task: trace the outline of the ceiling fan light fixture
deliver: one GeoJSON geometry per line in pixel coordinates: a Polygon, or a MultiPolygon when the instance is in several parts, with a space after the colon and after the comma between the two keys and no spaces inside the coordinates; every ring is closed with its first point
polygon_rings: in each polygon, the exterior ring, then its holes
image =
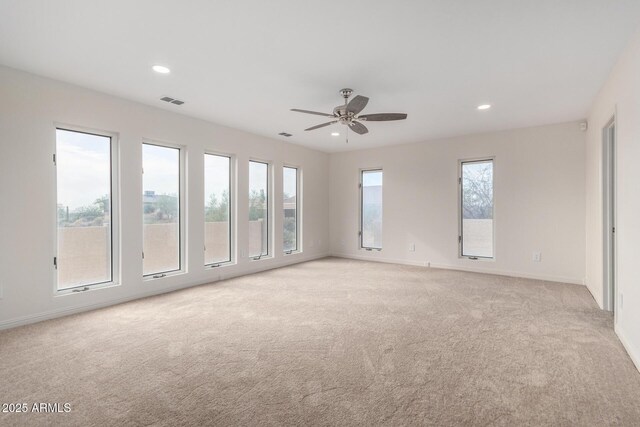
{"type": "Polygon", "coordinates": [[[331,136],[340,136],[340,133],[338,132],[333,132],[332,131],[331,136]]]}
{"type": "Polygon", "coordinates": [[[491,105],[489,104],[482,104],[477,107],[478,110],[487,110],[491,108],[491,105]]]}

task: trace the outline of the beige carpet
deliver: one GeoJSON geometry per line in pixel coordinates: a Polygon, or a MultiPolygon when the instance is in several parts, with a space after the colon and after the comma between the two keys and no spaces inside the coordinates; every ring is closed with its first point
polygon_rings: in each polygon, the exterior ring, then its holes
{"type": "Polygon", "coordinates": [[[585,287],[477,274],[329,258],[137,301],[95,311],[0,332],[0,402],[69,402],[70,414],[0,414],[0,425],[301,425],[640,425],[640,376],[614,333],[611,314],[599,310],[585,287]]]}

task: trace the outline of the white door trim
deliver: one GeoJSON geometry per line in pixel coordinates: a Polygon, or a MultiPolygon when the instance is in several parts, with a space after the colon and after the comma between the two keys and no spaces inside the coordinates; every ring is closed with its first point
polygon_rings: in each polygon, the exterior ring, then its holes
{"type": "Polygon", "coordinates": [[[603,145],[603,161],[602,165],[603,191],[603,308],[608,311],[613,311],[615,316],[615,309],[617,301],[617,286],[615,286],[617,273],[616,262],[617,245],[616,232],[616,180],[617,170],[616,159],[617,155],[616,146],[616,119],[615,114],[609,121],[603,129],[602,137],[603,145]]]}

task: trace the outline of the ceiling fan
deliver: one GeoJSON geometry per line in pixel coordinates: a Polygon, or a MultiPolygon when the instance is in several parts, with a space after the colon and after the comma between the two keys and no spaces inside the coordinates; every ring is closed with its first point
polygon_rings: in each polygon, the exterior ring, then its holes
{"type": "Polygon", "coordinates": [[[332,114],[312,111],[299,109],[291,109],[291,111],[328,117],[333,120],[305,129],[305,131],[310,131],[337,123],[347,125],[347,128],[361,135],[368,133],[368,128],[361,122],[370,121],[388,121],[403,120],[407,118],[407,113],[381,113],[358,115],[364,109],[370,99],[364,96],[358,95],[349,101],[349,97],[353,94],[353,90],[348,88],[340,90],[340,94],[344,99],[344,105],[340,105],[335,107],[332,114]]]}

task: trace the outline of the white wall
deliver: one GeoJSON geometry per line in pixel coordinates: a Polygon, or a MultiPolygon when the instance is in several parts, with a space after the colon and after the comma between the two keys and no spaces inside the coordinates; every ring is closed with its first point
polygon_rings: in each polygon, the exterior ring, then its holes
{"type": "Polygon", "coordinates": [[[0,328],[164,291],[274,267],[326,255],[328,251],[329,201],[327,175],[330,161],[327,154],[228,128],[6,68],[0,68],[0,328]],[[54,296],[53,279],[55,204],[52,181],[55,175],[52,158],[55,146],[55,122],[118,133],[120,146],[121,198],[121,285],[63,296],[54,296]],[[281,215],[275,215],[275,258],[256,261],[238,257],[237,265],[213,269],[204,269],[203,154],[205,148],[237,155],[238,199],[237,209],[239,249],[246,249],[248,238],[246,223],[243,219],[248,217],[248,159],[255,158],[273,162],[275,173],[275,213],[282,212],[282,163],[300,166],[303,174],[303,253],[282,256],[281,215]],[[142,214],[141,143],[144,137],[186,146],[187,166],[187,273],[150,281],[142,281],[142,214]]]}
{"type": "Polygon", "coordinates": [[[422,265],[479,271],[583,284],[585,265],[585,187],[584,176],[585,134],[576,122],[462,137],[331,155],[331,248],[333,253],[344,256],[422,265]],[[495,155],[494,176],[495,206],[495,261],[460,259],[458,255],[458,207],[457,170],[458,160],[495,155]],[[384,172],[383,195],[383,251],[369,252],[358,248],[359,168],[383,167],[384,172]],[[542,262],[532,262],[533,251],[542,252],[542,262]],[[415,252],[408,250],[415,243],[415,252]]]}
{"type": "Polygon", "coordinates": [[[616,119],[617,143],[617,223],[616,227],[617,249],[617,276],[618,296],[616,316],[616,331],[636,364],[640,369],[640,274],[638,268],[640,233],[640,51],[640,32],[631,41],[596,98],[589,114],[589,130],[587,134],[586,175],[587,232],[586,239],[586,283],[601,308],[603,301],[603,254],[602,129],[615,113],[616,119]],[[619,300],[622,295],[623,299],[622,307],[619,300]]]}

